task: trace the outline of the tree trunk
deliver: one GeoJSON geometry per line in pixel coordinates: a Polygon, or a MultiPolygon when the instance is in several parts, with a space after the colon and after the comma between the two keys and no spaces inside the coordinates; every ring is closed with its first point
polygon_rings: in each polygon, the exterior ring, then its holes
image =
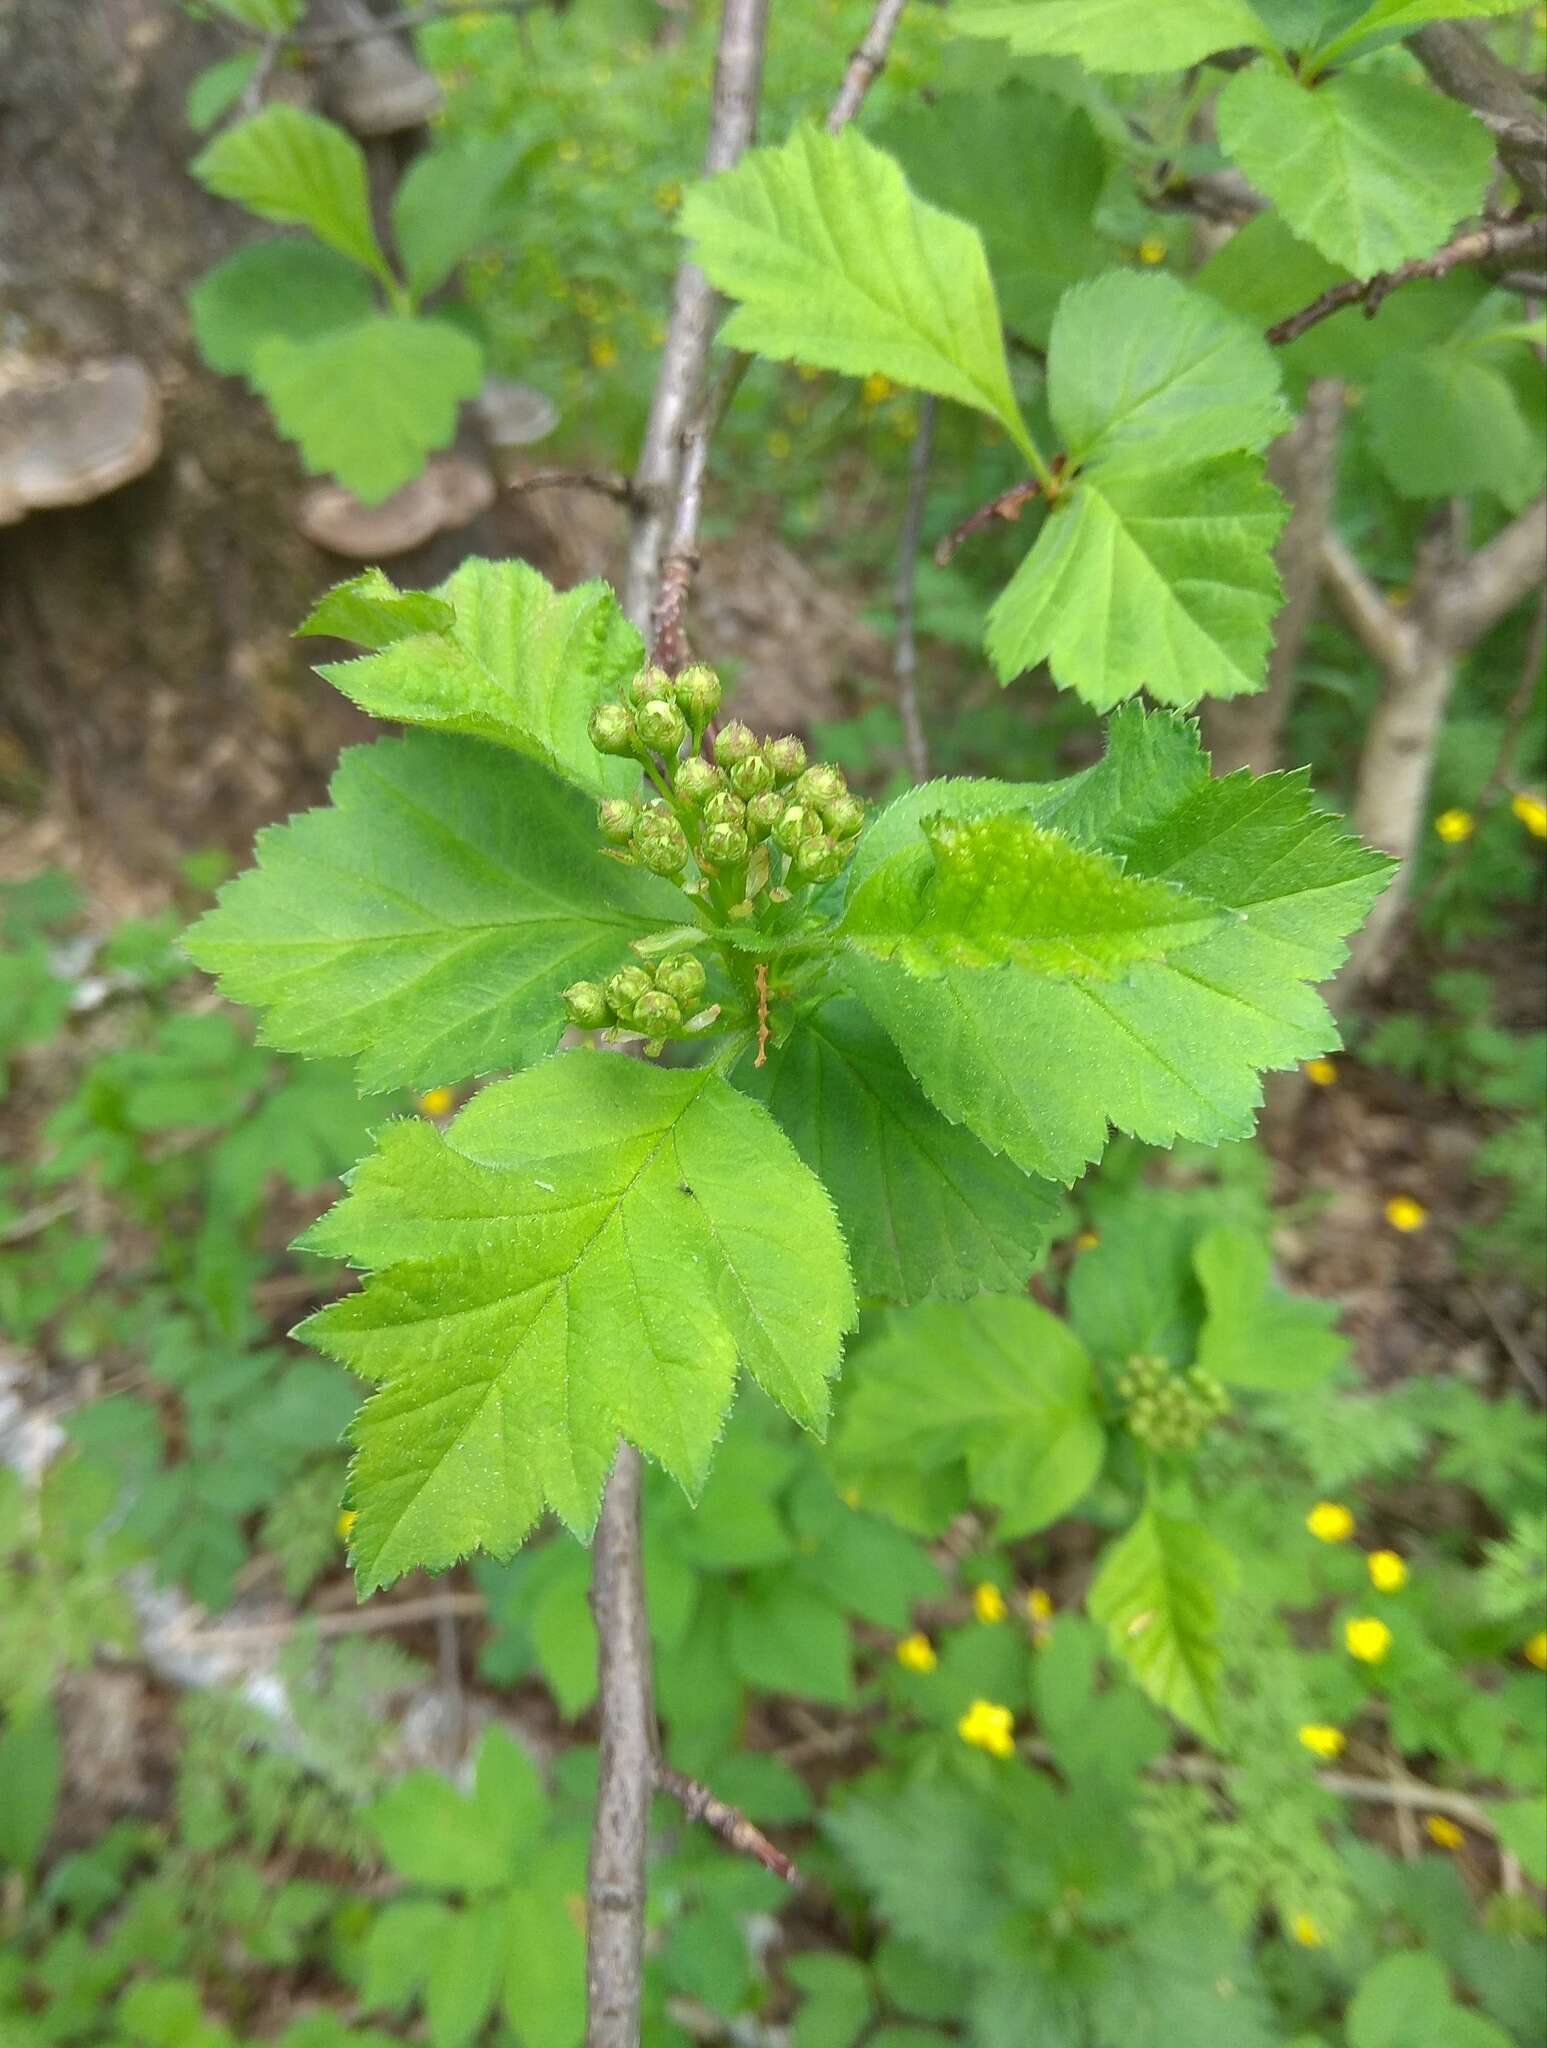
{"type": "Polygon", "coordinates": [[[1355,832],[1366,842],[1391,854],[1402,864],[1401,875],[1376,902],[1353,942],[1345,975],[1356,984],[1380,976],[1388,962],[1388,952],[1407,900],[1406,880],[1421,839],[1427,812],[1427,791],[1435,750],[1456,675],[1456,655],[1441,639],[1427,637],[1415,643],[1410,661],[1387,670],[1384,690],[1365,739],[1352,817],[1355,832]]]}

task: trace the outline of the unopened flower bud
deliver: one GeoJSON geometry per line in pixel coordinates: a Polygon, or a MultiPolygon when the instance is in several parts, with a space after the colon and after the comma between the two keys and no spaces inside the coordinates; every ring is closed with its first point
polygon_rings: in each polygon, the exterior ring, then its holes
{"type": "Polygon", "coordinates": [[[704,803],[701,814],[706,828],[729,823],[739,828],[745,825],[746,805],[730,790],[722,789],[713,793],[704,803]]]}
{"type": "Polygon", "coordinates": [[[608,798],[601,802],[598,809],[598,827],[603,838],[613,845],[626,845],[632,837],[640,821],[641,814],[638,805],[628,799],[608,798]]]}
{"type": "Polygon", "coordinates": [[[831,838],[824,834],[818,837],[802,839],[794,855],[794,873],[801,882],[822,883],[833,880],[844,867],[844,854],[831,838]]]}
{"type": "Polygon", "coordinates": [[[674,701],[663,698],[647,701],[636,713],[636,725],[640,739],[659,754],[674,755],[687,735],[686,721],[674,701]]]}
{"type": "Polygon", "coordinates": [[[821,817],[814,807],[797,804],[792,804],[785,807],[772,832],[775,843],[786,853],[794,854],[805,840],[821,836],[821,817]]]}
{"type": "Polygon", "coordinates": [[[655,873],[665,876],[679,874],[687,862],[689,848],[685,836],[674,818],[661,812],[650,812],[643,818],[631,844],[638,859],[655,873]]]}
{"type": "Polygon", "coordinates": [[[607,996],[603,988],[596,983],[581,981],[570,985],[563,993],[563,1003],[568,1022],[581,1029],[600,1029],[612,1021],[607,996]]]}
{"type": "Polygon", "coordinates": [[[696,809],[718,790],[724,787],[725,778],[723,772],[698,755],[691,755],[676,768],[673,786],[675,794],[680,801],[696,809]]]}
{"type": "Polygon", "coordinates": [[[671,679],[663,669],[656,665],[648,663],[635,673],[627,685],[625,693],[629,701],[637,711],[648,703],[672,698],[673,686],[671,679]]]}
{"type": "Polygon", "coordinates": [[[846,782],[841,771],[831,765],[818,763],[805,770],[796,781],[793,793],[796,800],[823,807],[848,792],[846,782]]]}
{"type": "Polygon", "coordinates": [[[685,1015],[696,1008],[706,986],[706,974],[702,963],[691,955],[674,955],[661,963],[656,972],[656,986],[670,995],[685,1015]]]}
{"type": "Polygon", "coordinates": [[[865,807],[861,800],[848,793],[821,806],[821,815],[830,832],[838,839],[852,838],[858,833],[864,821],[865,807]]]}
{"type": "Polygon", "coordinates": [[[615,972],[605,984],[605,997],[615,1014],[621,1019],[628,1020],[640,998],[652,990],[652,981],[647,971],[638,966],[627,966],[615,972]]]}
{"type": "Polygon", "coordinates": [[[732,788],[745,800],[769,789],[774,781],[773,771],[764,754],[759,752],[736,764],[729,772],[732,788]]]}
{"type": "Polygon", "coordinates": [[[701,731],[718,710],[722,695],[720,682],[714,671],[706,664],[691,664],[678,675],[673,686],[676,702],[696,731],[701,731]]]}
{"type": "Polygon", "coordinates": [[[702,851],[705,858],[716,866],[734,865],[745,859],[749,849],[748,836],[743,828],[730,822],[710,826],[702,839],[702,851]]]}
{"type": "Polygon", "coordinates": [[[714,752],[716,763],[729,769],[759,752],[759,742],[749,728],[739,720],[731,720],[717,734],[714,741],[714,752]]]}
{"type": "Polygon", "coordinates": [[[798,777],[806,769],[806,750],[800,739],[793,735],[785,735],[769,740],[763,750],[778,782],[787,783],[798,777]]]}
{"type": "Polygon", "coordinates": [[[628,756],[636,753],[637,739],[633,718],[626,706],[616,703],[602,703],[593,708],[588,721],[588,733],[595,750],[607,755],[628,756]]]}
{"type": "Polygon", "coordinates": [[[653,988],[641,995],[635,1003],[632,1014],[632,1022],[641,1030],[652,1036],[658,1036],[681,1026],[682,1012],[674,998],[660,988],[653,988]]]}
{"type": "Polygon", "coordinates": [[[750,840],[755,844],[767,839],[782,816],[786,807],[783,793],[773,789],[768,789],[752,797],[746,805],[745,829],[750,840]]]}

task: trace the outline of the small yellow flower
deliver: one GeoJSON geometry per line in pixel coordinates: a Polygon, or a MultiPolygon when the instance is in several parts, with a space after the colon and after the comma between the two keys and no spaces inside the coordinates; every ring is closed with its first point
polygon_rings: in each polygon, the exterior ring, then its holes
{"type": "Polygon", "coordinates": [[[1146,265],[1159,265],[1165,261],[1168,253],[1168,244],[1158,236],[1148,236],[1138,244],[1137,253],[1140,262],[1146,265]]]}
{"type": "Polygon", "coordinates": [[[1384,1205],[1385,1219],[1391,1227],[1403,1233],[1410,1234],[1422,1230],[1426,1224],[1428,1213],[1423,1204],[1407,1194],[1399,1194],[1391,1197],[1384,1205]]]}
{"type": "Polygon", "coordinates": [[[1051,1622],[1055,1611],[1055,1604],[1052,1598],[1042,1587],[1032,1587],[1026,1597],[1027,1612],[1034,1624],[1045,1625],[1051,1622]]]}
{"type": "Polygon", "coordinates": [[[987,1624],[996,1624],[1004,1621],[1007,1614],[1007,1607],[1003,1596],[997,1587],[988,1582],[982,1582],[973,1589],[972,1602],[975,1615],[980,1622],[987,1624]]]}
{"type": "Polygon", "coordinates": [[[667,180],[657,186],[654,193],[655,204],[664,212],[674,212],[681,202],[682,188],[676,180],[667,180]]]}
{"type": "Polygon", "coordinates": [[[1441,840],[1448,844],[1462,843],[1475,832],[1475,819],[1471,813],[1462,808],[1451,808],[1440,813],[1434,821],[1434,831],[1441,840]]]}
{"type": "Polygon", "coordinates": [[[1322,1087],[1334,1085],[1338,1079],[1338,1068],[1331,1059],[1324,1057],[1316,1057],[1303,1063],[1302,1071],[1313,1084],[1322,1087]]]}
{"type": "Polygon", "coordinates": [[[1367,1558],[1367,1565],[1371,1581],[1376,1590],[1385,1593],[1395,1593],[1405,1585],[1408,1575],[1408,1568],[1403,1558],[1394,1551],[1383,1549],[1370,1553],[1367,1558]]]}
{"type": "Polygon", "coordinates": [[[1540,1669],[1547,1670],[1547,1628],[1533,1635],[1523,1646],[1523,1653],[1527,1660],[1540,1669]]]}
{"type": "Polygon", "coordinates": [[[871,373],[863,379],[860,389],[861,403],[870,406],[878,405],[891,396],[894,387],[891,380],[881,373],[871,373]]]}
{"type": "Polygon", "coordinates": [[[845,1505],[852,1510],[858,1509],[860,1505],[860,1494],[858,1489],[852,1486],[842,1490],[840,1497],[845,1505]]]}
{"type": "Polygon", "coordinates": [[[1303,1747],[1319,1758],[1329,1761],[1337,1759],[1343,1752],[1346,1746],[1346,1737],[1342,1730],[1331,1724],[1303,1724],[1298,1731],[1298,1738],[1303,1747]]]}
{"type": "Polygon", "coordinates": [[[1463,1829],[1449,1818],[1441,1815],[1430,1815],[1425,1818],[1424,1826],[1429,1838],[1440,1848],[1451,1851],[1461,1848],[1465,1839],[1463,1829]]]}
{"type": "Polygon", "coordinates": [[[918,1674],[926,1674],[932,1672],[938,1664],[938,1655],[928,1637],[922,1633],[914,1633],[897,1642],[894,1653],[899,1664],[905,1669],[918,1674]]]}
{"type": "Polygon", "coordinates": [[[1317,1922],[1309,1913],[1302,1911],[1295,1914],[1290,1924],[1290,1931],[1295,1942],[1306,1948],[1318,1948],[1325,1945],[1325,1938],[1317,1922]]]}
{"type": "Polygon", "coordinates": [[[793,445],[790,435],[781,429],[775,429],[767,435],[765,445],[768,455],[775,460],[784,460],[791,454],[793,445]]]}
{"type": "Polygon", "coordinates": [[[1076,1237],[1074,1241],[1076,1250],[1089,1250],[1099,1244],[1099,1234],[1091,1229],[1083,1229],[1076,1237]]]}
{"type": "Polygon", "coordinates": [[[1348,1651],[1355,1659],[1374,1665],[1384,1660],[1393,1641],[1392,1632],[1385,1622],[1376,1617],[1363,1616],[1349,1619],[1345,1625],[1345,1640],[1348,1651]]]}
{"type": "Polygon", "coordinates": [[[1013,1713],[1010,1708],[977,1698],[957,1723],[957,1731],[963,1742],[983,1749],[993,1756],[1002,1759],[1010,1757],[1014,1753],[1013,1713]]]}
{"type": "Polygon", "coordinates": [[[1344,1504],[1321,1500],[1315,1504],[1307,1516],[1305,1526],[1314,1537],[1326,1543],[1339,1543],[1347,1540],[1353,1533],[1355,1526],[1354,1516],[1344,1504]]]}
{"type": "Polygon", "coordinates": [[[1547,803],[1536,797],[1523,793],[1517,793],[1511,800],[1511,812],[1533,837],[1547,839],[1547,803]]]}
{"type": "Polygon", "coordinates": [[[338,1513],[335,1526],[337,1535],[340,1541],[347,1542],[357,1518],[356,1510],[343,1509],[338,1513]]]}
{"type": "Polygon", "coordinates": [[[416,1107],[421,1115],[432,1118],[446,1115],[455,1105],[455,1096],[451,1087],[437,1086],[426,1091],[416,1098],[416,1107]]]}
{"type": "Polygon", "coordinates": [[[589,344],[588,352],[592,363],[599,368],[606,369],[615,365],[618,360],[618,347],[610,337],[603,335],[594,337],[589,344]]]}

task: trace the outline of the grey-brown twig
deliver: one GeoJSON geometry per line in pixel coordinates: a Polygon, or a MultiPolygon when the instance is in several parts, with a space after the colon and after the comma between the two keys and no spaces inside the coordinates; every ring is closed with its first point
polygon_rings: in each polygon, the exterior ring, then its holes
{"type": "Polygon", "coordinates": [[[886,62],[892,40],[906,0],[880,0],[863,37],[852,53],[843,80],[825,122],[828,133],[836,133],[852,119],[886,62]]]}
{"type": "Polygon", "coordinates": [[[657,1764],[655,1781],[658,1788],[676,1800],[690,1820],[701,1822],[730,1847],[749,1856],[789,1884],[798,1882],[798,1872],[794,1861],[777,1848],[742,1812],[716,1797],[708,1787],[663,1764],[657,1764]]]}
{"type": "Polygon", "coordinates": [[[1363,280],[1349,279],[1327,288],[1316,299],[1266,330],[1266,339],[1273,345],[1288,345],[1323,320],[1351,305],[1361,305],[1366,318],[1374,316],[1389,293],[1416,279],[1442,277],[1455,268],[1515,257],[1539,247],[1547,247],[1547,218],[1537,217],[1528,220],[1487,224],[1458,234],[1432,254],[1363,280]]]}
{"type": "Polygon", "coordinates": [[[894,585],[895,632],[894,663],[898,710],[909,771],[916,783],[929,780],[928,746],[918,700],[915,604],[917,563],[936,408],[935,397],[926,394],[921,400],[919,421],[908,464],[908,484],[894,585]]]}

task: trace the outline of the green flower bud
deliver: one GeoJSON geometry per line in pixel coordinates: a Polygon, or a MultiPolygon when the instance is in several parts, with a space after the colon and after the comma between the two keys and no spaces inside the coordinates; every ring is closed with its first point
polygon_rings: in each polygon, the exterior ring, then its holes
{"type": "Polygon", "coordinates": [[[637,738],[633,718],[627,707],[616,703],[602,703],[593,708],[588,721],[588,733],[594,747],[604,755],[629,756],[637,752],[637,738]]]}
{"type": "Polygon", "coordinates": [[[700,844],[705,858],[716,866],[730,866],[745,860],[750,849],[746,831],[740,826],[729,822],[711,825],[706,831],[700,844]]]}
{"type": "Polygon", "coordinates": [[[643,968],[630,965],[616,971],[605,984],[605,997],[618,1018],[626,1020],[630,1017],[637,1002],[652,989],[651,977],[643,968]]]}
{"type": "Polygon", "coordinates": [[[716,763],[728,769],[750,758],[759,751],[759,741],[745,724],[737,720],[732,720],[719,730],[714,740],[713,749],[716,763]]]}
{"type": "Polygon", "coordinates": [[[786,735],[769,740],[766,744],[764,751],[777,781],[783,784],[792,781],[804,771],[807,760],[805,748],[798,736],[786,735]]]}
{"type": "Polygon", "coordinates": [[[647,990],[635,1003],[631,1021],[650,1036],[660,1036],[681,1026],[683,1013],[672,996],[659,988],[647,990]]]}
{"type": "Polygon", "coordinates": [[[673,694],[672,680],[663,669],[656,665],[648,663],[635,673],[626,686],[625,694],[636,711],[651,701],[670,700],[673,694]]]}
{"type": "Polygon", "coordinates": [[[680,801],[692,807],[700,806],[717,791],[724,787],[725,779],[723,772],[698,755],[691,755],[677,766],[674,779],[674,792],[680,801]]]}
{"type": "Polygon", "coordinates": [[[703,805],[701,815],[706,827],[728,824],[741,828],[745,824],[746,807],[742,800],[728,790],[722,789],[713,793],[703,805]]]}
{"type": "Polygon", "coordinates": [[[745,829],[750,840],[755,844],[767,839],[784,814],[786,807],[783,793],[769,788],[752,797],[746,804],[745,829]]]}
{"type": "Polygon", "coordinates": [[[656,971],[656,986],[670,994],[685,1016],[695,1009],[706,988],[705,968],[695,956],[685,954],[672,956],[662,962],[656,971]]]}
{"type": "Polygon", "coordinates": [[[687,737],[687,724],[675,702],[663,698],[649,701],[637,710],[636,723],[639,736],[646,746],[661,754],[673,755],[687,737]]]}
{"type": "Polygon", "coordinates": [[[759,752],[735,764],[729,772],[732,788],[746,800],[771,788],[774,780],[773,771],[764,754],[759,752]]]}
{"type": "Polygon", "coordinates": [[[676,701],[696,731],[700,732],[718,710],[722,694],[719,679],[710,667],[702,663],[690,665],[678,675],[673,686],[676,701]]]}
{"type": "Polygon", "coordinates": [[[607,995],[602,987],[595,983],[580,981],[569,986],[563,993],[562,999],[569,1024],[584,1029],[600,1029],[612,1021],[607,995]]]}
{"type": "Polygon", "coordinates": [[[598,809],[598,827],[603,838],[613,845],[626,845],[632,837],[640,821],[641,814],[638,805],[628,799],[608,798],[601,802],[598,809]]]}
{"type": "Polygon", "coordinates": [[[847,785],[842,770],[827,764],[817,763],[806,769],[797,780],[792,793],[795,800],[823,807],[847,793],[847,785]]]}
{"type": "Polygon", "coordinates": [[[785,852],[793,855],[803,841],[821,834],[821,820],[814,808],[797,804],[785,806],[772,831],[773,841],[785,852]]]}
{"type": "Polygon", "coordinates": [[[830,832],[839,839],[850,839],[858,833],[864,821],[865,807],[861,800],[846,792],[840,797],[822,805],[821,814],[830,832]]]}
{"type": "Polygon", "coordinates": [[[670,876],[680,873],[686,864],[689,851],[687,840],[676,820],[664,812],[652,811],[643,818],[631,844],[638,859],[655,873],[670,876]]]}
{"type": "Polygon", "coordinates": [[[794,855],[794,872],[799,881],[818,883],[830,881],[838,875],[844,864],[843,853],[831,838],[824,834],[813,838],[802,838],[794,855]]]}

